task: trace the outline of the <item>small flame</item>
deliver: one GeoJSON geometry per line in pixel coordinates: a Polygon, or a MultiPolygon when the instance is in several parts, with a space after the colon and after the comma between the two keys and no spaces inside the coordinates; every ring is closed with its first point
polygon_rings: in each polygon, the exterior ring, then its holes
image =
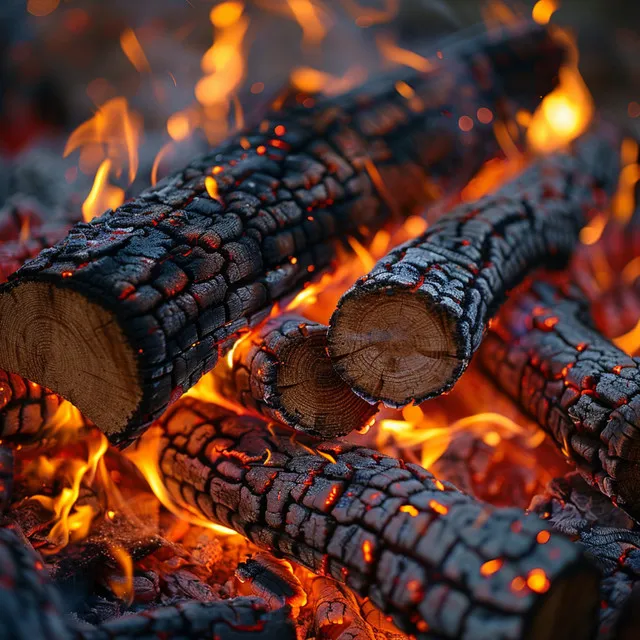
{"type": "Polygon", "coordinates": [[[428,60],[422,56],[412,51],[402,48],[395,43],[388,34],[380,34],[376,39],[377,46],[382,56],[390,62],[397,65],[403,65],[424,73],[433,69],[433,64],[428,60]]]}
{"type": "Polygon", "coordinates": [[[127,29],[121,34],[120,41],[121,47],[123,51],[136,70],[141,73],[145,72],[150,73],[151,71],[150,65],[142,47],[135,33],[132,29],[127,29]]]}
{"type": "Polygon", "coordinates": [[[320,12],[315,3],[310,0],[286,0],[291,12],[303,31],[303,42],[312,45],[318,45],[324,38],[326,34],[326,29],[321,18],[320,12]]]}
{"type": "Polygon", "coordinates": [[[532,16],[535,22],[542,24],[548,24],[553,14],[559,8],[559,3],[555,0],[538,0],[532,10],[532,16]]]}
{"type": "Polygon", "coordinates": [[[298,90],[307,93],[318,93],[322,92],[329,96],[341,94],[362,83],[367,78],[367,72],[362,66],[354,65],[348,69],[342,76],[335,76],[329,73],[309,67],[299,67],[294,69],[291,74],[290,79],[291,84],[298,90]]]}
{"type": "Polygon", "coordinates": [[[621,169],[617,191],[611,203],[611,208],[615,218],[625,224],[631,217],[637,204],[636,200],[635,187],[640,179],[640,166],[638,163],[638,158],[639,146],[636,140],[629,138],[625,138],[622,143],[621,148],[621,169]]]}
{"type": "Polygon", "coordinates": [[[527,139],[532,150],[538,153],[547,153],[562,148],[586,130],[593,117],[594,105],[592,97],[578,70],[578,51],[574,39],[565,31],[555,27],[553,31],[555,37],[567,47],[569,59],[559,72],[559,85],[546,96],[531,118],[527,139]]]}
{"type": "Polygon", "coordinates": [[[128,606],[132,604],[134,596],[133,575],[133,560],[131,556],[123,547],[113,544],[110,548],[110,552],[118,564],[122,571],[122,577],[109,579],[109,585],[114,594],[124,602],[128,606]]]}
{"type": "Polygon", "coordinates": [[[92,189],[82,205],[83,221],[88,222],[108,209],[114,209],[120,206],[124,201],[124,190],[109,183],[109,175],[111,168],[111,160],[107,158],[103,160],[96,173],[92,189]]]}
{"type": "Polygon", "coordinates": [[[197,526],[210,529],[218,533],[226,535],[237,535],[236,532],[225,527],[215,524],[203,519],[186,508],[177,504],[170,496],[161,478],[158,463],[162,432],[159,428],[151,427],[144,434],[136,444],[135,448],[124,453],[135,465],[145,478],[156,497],[165,508],[179,518],[197,526]]]}
{"type": "Polygon", "coordinates": [[[245,59],[242,48],[249,21],[244,15],[244,2],[228,1],[214,7],[210,13],[210,19],[214,29],[214,43],[202,57],[201,66],[206,76],[199,80],[195,88],[195,96],[206,112],[203,126],[208,139],[213,143],[228,133],[228,118],[233,102],[233,98],[245,75],[245,59]]]}

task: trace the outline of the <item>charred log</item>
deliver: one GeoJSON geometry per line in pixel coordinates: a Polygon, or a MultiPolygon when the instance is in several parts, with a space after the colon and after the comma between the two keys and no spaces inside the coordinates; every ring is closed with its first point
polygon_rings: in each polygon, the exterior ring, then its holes
{"type": "Polygon", "coordinates": [[[427,73],[402,73],[334,99],[309,98],[268,114],[261,124],[234,138],[116,210],[85,224],[78,224],[61,243],[45,251],[16,274],[0,296],[0,366],[50,388],[69,400],[116,442],[130,439],[216,364],[219,345],[265,317],[275,302],[295,291],[333,259],[336,239],[360,229],[375,229],[393,216],[425,205],[427,179],[439,194],[465,183],[484,160],[498,153],[492,126],[478,122],[466,133],[457,126],[459,117],[487,105],[498,119],[507,119],[524,103],[534,106],[553,86],[564,51],[541,26],[523,25],[455,40],[440,47],[442,61],[427,73]]]}
{"type": "Polygon", "coordinates": [[[636,519],[640,516],[640,363],[616,347],[592,327],[587,301],[577,288],[556,286],[550,281],[539,280],[511,298],[492,326],[480,351],[480,362],[500,387],[536,419],[575,464],[583,477],[636,519]]]}
{"type": "Polygon", "coordinates": [[[234,398],[243,406],[254,410],[262,415],[314,436],[328,438],[344,435],[367,424],[374,416],[377,409],[354,394],[336,373],[326,351],[327,327],[296,315],[283,315],[270,320],[258,331],[239,341],[233,349],[231,368],[218,367],[215,374],[224,398],[234,398]]]}
{"type": "Polygon", "coordinates": [[[159,470],[172,498],[210,520],[236,530],[253,543],[346,584],[362,597],[368,597],[404,631],[422,638],[433,636],[444,638],[468,637],[541,638],[589,637],[594,624],[597,580],[574,546],[561,536],[548,534],[543,522],[516,509],[498,509],[477,501],[438,480],[422,468],[345,442],[322,443],[316,452],[256,420],[237,416],[212,405],[187,398],[172,407],[142,441],[143,445],[159,435],[159,470]],[[565,615],[570,601],[575,615],[565,615]]]}
{"type": "Polygon", "coordinates": [[[487,324],[509,291],[533,268],[544,262],[549,266],[562,266],[576,244],[587,211],[607,201],[604,195],[615,187],[617,176],[617,146],[605,135],[595,134],[579,140],[573,155],[558,154],[541,160],[495,194],[461,206],[439,220],[421,236],[394,249],[342,297],[331,319],[328,341],[329,351],[337,371],[357,394],[371,402],[382,401],[391,406],[398,407],[432,398],[450,389],[465,369],[480,343],[487,324]]]}
{"type": "Polygon", "coordinates": [[[38,637],[47,640],[69,640],[70,635],[62,613],[62,605],[56,589],[52,586],[42,561],[15,525],[0,527],[0,637],[16,640],[33,640],[38,637]]]}
{"type": "Polygon", "coordinates": [[[188,638],[218,638],[226,640],[296,640],[295,627],[288,614],[288,608],[282,608],[276,611],[269,611],[264,602],[255,598],[238,598],[232,600],[204,603],[191,601],[124,616],[104,623],[95,628],[75,625],[74,636],[77,640],[156,640],[160,637],[164,640],[184,640],[188,638]]]}

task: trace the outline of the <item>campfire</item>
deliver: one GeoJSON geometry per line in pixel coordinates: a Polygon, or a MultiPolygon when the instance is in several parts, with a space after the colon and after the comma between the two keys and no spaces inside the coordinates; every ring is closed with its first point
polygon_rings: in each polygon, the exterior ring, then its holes
{"type": "MultiPolygon", "coordinates": [[[[135,26],[98,8],[68,7],[55,0],[28,0],[29,25],[50,23],[35,40],[83,70],[101,68],[85,88],[96,109],[74,128],[57,125],[65,144],[52,144],[35,110],[3,142],[5,183],[0,223],[0,636],[19,640],[178,638],[324,640],[633,638],[640,632],[637,614],[640,496],[640,335],[637,137],[596,105],[578,69],[578,48],[570,31],[553,23],[556,2],[540,0],[527,15],[497,1],[484,7],[484,23],[462,29],[445,7],[409,2],[225,0],[206,6],[214,38],[198,51],[197,22],[187,8],[135,26]],[[106,59],[114,45],[131,81],[119,88],[106,59]],[[156,41],[161,31],[172,34],[175,55],[169,57],[156,41]],[[321,52],[337,46],[344,68],[339,72],[321,52]],[[441,20],[441,33],[415,33],[415,26],[441,20]],[[62,29],[79,38],[72,53],[56,34],[62,29]],[[175,107],[184,81],[190,101],[175,107]],[[283,52],[265,46],[282,35],[283,52]]],[[[37,74],[28,40],[12,44],[12,63],[37,74]]]]}

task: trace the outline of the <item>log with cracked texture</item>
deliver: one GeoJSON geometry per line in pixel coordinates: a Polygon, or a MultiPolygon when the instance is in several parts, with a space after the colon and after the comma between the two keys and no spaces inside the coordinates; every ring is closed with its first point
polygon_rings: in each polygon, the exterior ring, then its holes
{"type": "Polygon", "coordinates": [[[492,325],[479,352],[479,361],[495,382],[545,429],[567,457],[571,459],[584,479],[614,501],[636,519],[640,516],[640,361],[624,353],[593,328],[587,299],[578,288],[536,273],[536,279],[512,296],[492,325]]]}
{"type": "Polygon", "coordinates": [[[112,212],[75,226],[64,240],[42,253],[12,276],[0,294],[0,365],[59,393],[75,405],[116,443],[130,441],[215,364],[224,343],[264,318],[276,302],[300,289],[314,275],[331,264],[337,240],[373,230],[428,203],[435,195],[462,187],[485,160],[499,153],[492,125],[476,122],[469,132],[458,127],[459,118],[484,106],[503,122],[525,105],[533,109],[554,85],[566,50],[542,26],[526,23],[478,33],[457,35],[440,46],[441,58],[426,72],[401,71],[339,97],[294,99],[268,113],[261,123],[236,136],[112,212]]]}
{"type": "Polygon", "coordinates": [[[578,235],[591,210],[604,206],[616,184],[619,165],[617,135],[604,127],[577,140],[571,153],[559,153],[542,158],[498,191],[475,202],[463,204],[441,218],[422,235],[394,249],[342,296],[329,324],[328,349],[337,371],[358,395],[371,402],[381,401],[390,406],[399,407],[433,398],[451,389],[468,365],[479,346],[487,324],[507,295],[532,269],[544,263],[548,266],[563,266],[577,243],[578,235]]]}
{"type": "Polygon", "coordinates": [[[326,352],[327,327],[294,314],[285,314],[271,319],[249,335],[240,339],[230,352],[231,367],[220,365],[214,371],[220,393],[227,399],[234,399],[242,406],[305,433],[326,439],[344,435],[369,423],[378,409],[355,395],[336,373],[326,352]]]}
{"type": "Polygon", "coordinates": [[[339,441],[321,443],[315,450],[255,418],[239,416],[193,398],[185,398],[169,409],[137,445],[155,448],[161,480],[174,500],[206,519],[236,530],[258,546],[346,584],[362,597],[368,597],[405,632],[420,638],[546,638],[589,638],[594,627],[597,605],[597,577],[575,546],[561,535],[550,534],[544,522],[515,508],[495,508],[478,501],[441,482],[417,465],[407,464],[374,451],[339,441]],[[565,615],[570,602],[574,615],[565,615]]]}
{"type": "Polygon", "coordinates": [[[77,624],[73,628],[72,640],[156,640],[160,638],[164,640],[189,640],[195,638],[218,638],[222,640],[296,640],[295,626],[290,617],[288,608],[284,607],[271,612],[265,602],[257,598],[235,598],[211,602],[187,601],[127,615],[105,622],[95,627],[77,624]]]}

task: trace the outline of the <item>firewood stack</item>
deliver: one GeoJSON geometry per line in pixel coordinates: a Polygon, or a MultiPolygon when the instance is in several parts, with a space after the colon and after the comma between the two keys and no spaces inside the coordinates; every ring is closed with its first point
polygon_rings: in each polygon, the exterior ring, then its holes
{"type": "MultiPolygon", "coordinates": [[[[0,510],[0,628],[10,637],[109,639],[205,637],[264,640],[303,637],[379,640],[481,638],[536,640],[629,637],[640,628],[633,614],[640,511],[639,361],[616,346],[594,326],[589,298],[577,286],[588,247],[578,247],[582,229],[606,215],[618,185],[620,132],[601,121],[554,153],[526,156],[522,110],[534,110],[553,89],[568,52],[547,28],[527,23],[457,35],[437,48],[437,65],[420,72],[393,74],[337,97],[286,96],[257,123],[117,209],[68,229],[73,213],[52,219],[21,202],[0,210],[0,510]],[[397,424],[421,403],[424,420],[442,395],[452,390],[474,358],[485,373],[472,379],[531,417],[578,472],[554,483],[530,508],[497,507],[474,496],[472,473],[461,491],[447,480],[447,455],[440,457],[440,480],[423,465],[389,455],[373,445],[376,414],[397,424]],[[370,249],[378,232],[391,233],[415,214],[429,220],[426,231],[393,248],[348,289],[325,317],[311,306],[296,308],[297,294],[333,273],[350,240],[370,249]],[[478,200],[464,201],[460,191],[489,161],[501,157],[505,130],[525,169],[478,200]],[[70,490],[33,496],[34,472],[50,475],[75,469],[70,490]],[[83,413],[81,428],[58,439],[55,428],[71,402],[83,413]],[[47,507],[68,527],[64,544],[46,537],[60,526],[44,523],[40,514],[47,507]],[[75,601],[77,583],[91,585],[91,598],[80,607],[75,601]],[[243,537],[224,544],[212,532],[222,527],[243,537]],[[483,109],[493,116],[465,127],[462,119],[483,109]],[[59,458],[41,460],[47,445],[59,458]],[[73,467],[80,450],[87,459],[73,467]]],[[[498,434],[481,441],[490,453],[498,434]]]]}

